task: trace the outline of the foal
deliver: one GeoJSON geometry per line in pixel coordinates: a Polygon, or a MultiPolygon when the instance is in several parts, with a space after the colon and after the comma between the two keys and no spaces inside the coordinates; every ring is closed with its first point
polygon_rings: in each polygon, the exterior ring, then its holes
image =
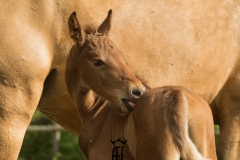
{"type": "Polygon", "coordinates": [[[90,160],[110,160],[113,156],[114,150],[113,150],[116,140],[121,140],[124,145],[123,153],[115,156],[125,160],[130,159],[144,160],[165,159],[187,159],[196,160],[208,158],[216,160],[213,123],[211,111],[207,103],[197,95],[190,91],[182,87],[167,86],[146,91],[144,94],[146,88],[138,78],[136,78],[126,65],[123,57],[121,53],[111,40],[106,36],[110,28],[112,10],[110,10],[107,17],[97,30],[93,33],[87,34],[82,34],[80,26],[76,17],[76,12],[72,13],[69,19],[69,23],[70,35],[76,43],[71,50],[66,65],[66,70],[65,77],[68,90],[76,105],[82,119],[82,128],[79,137],[79,145],[86,157],[90,160]]]}

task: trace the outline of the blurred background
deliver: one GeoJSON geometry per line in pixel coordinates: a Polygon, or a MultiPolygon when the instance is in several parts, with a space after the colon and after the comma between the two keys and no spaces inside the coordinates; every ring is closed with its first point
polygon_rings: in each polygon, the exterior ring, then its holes
{"type": "MultiPolygon", "coordinates": [[[[86,160],[81,151],[78,145],[78,137],[68,132],[61,127],[44,116],[41,112],[37,110],[34,115],[29,128],[25,135],[23,143],[18,160],[86,160]]],[[[217,144],[219,132],[219,126],[215,126],[216,142],[217,144]]]]}
{"type": "Polygon", "coordinates": [[[78,145],[78,137],[68,132],[58,125],[54,123],[49,119],[44,116],[41,112],[37,110],[34,115],[30,125],[26,133],[20,153],[18,160],[86,160],[81,151],[78,145]]]}

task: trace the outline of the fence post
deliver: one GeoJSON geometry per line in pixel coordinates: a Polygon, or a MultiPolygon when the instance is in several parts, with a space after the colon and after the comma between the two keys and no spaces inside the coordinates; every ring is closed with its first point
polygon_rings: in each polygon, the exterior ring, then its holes
{"type": "MultiPolygon", "coordinates": [[[[58,153],[60,145],[61,133],[61,131],[60,130],[56,130],[54,131],[53,131],[52,135],[52,139],[53,153],[53,157],[56,156],[57,152],[58,153]]],[[[54,123],[54,126],[56,127],[60,126],[58,124],[54,123]]]]}

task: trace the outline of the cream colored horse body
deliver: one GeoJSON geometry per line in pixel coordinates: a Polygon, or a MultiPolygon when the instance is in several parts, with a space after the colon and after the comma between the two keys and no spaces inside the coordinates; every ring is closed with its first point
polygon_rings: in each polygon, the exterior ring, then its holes
{"type": "Polygon", "coordinates": [[[91,26],[96,27],[111,7],[114,11],[112,31],[110,37],[124,53],[129,67],[133,72],[138,74],[142,77],[153,87],[165,85],[182,85],[199,94],[210,103],[219,92],[219,94],[211,106],[216,124],[220,122],[221,130],[220,141],[217,154],[223,159],[236,159],[239,155],[239,129],[240,125],[239,116],[240,83],[239,60],[239,22],[240,17],[239,2],[230,0],[196,1],[191,0],[181,1],[149,1],[141,0],[136,2],[128,0],[122,1],[93,1],[79,0],[35,1],[25,0],[13,1],[0,1],[0,20],[1,24],[0,31],[0,74],[1,78],[0,85],[0,118],[1,133],[0,138],[0,159],[16,159],[18,154],[25,131],[37,106],[44,114],[75,134],[79,134],[81,120],[73,103],[67,92],[64,80],[65,60],[73,43],[68,34],[67,21],[68,17],[73,11],[77,11],[79,19],[83,27],[91,26]]]}

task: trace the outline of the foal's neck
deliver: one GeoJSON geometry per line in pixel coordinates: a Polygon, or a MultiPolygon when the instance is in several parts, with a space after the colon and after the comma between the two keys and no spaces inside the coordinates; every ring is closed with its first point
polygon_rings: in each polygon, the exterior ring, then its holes
{"type": "MultiPolygon", "coordinates": [[[[115,127],[119,128],[117,127],[124,125],[126,120],[126,116],[123,116],[119,115],[120,109],[118,105],[111,102],[110,101],[103,98],[90,89],[82,88],[83,89],[79,90],[77,95],[75,96],[78,98],[76,102],[77,102],[77,106],[80,113],[80,115],[83,121],[82,125],[82,129],[89,129],[89,126],[91,129],[95,128],[96,130],[95,131],[99,133],[102,129],[104,125],[106,125],[111,128],[112,132],[115,132],[115,127]]],[[[112,137],[115,138],[117,137],[112,137]]]]}
{"type": "Polygon", "coordinates": [[[106,106],[109,102],[109,101],[96,94],[93,90],[86,88],[81,88],[81,86],[78,90],[76,95],[75,96],[75,101],[78,108],[78,110],[82,119],[86,118],[86,116],[93,118],[106,106]]]}
{"type": "Polygon", "coordinates": [[[125,152],[125,156],[132,157],[131,153],[134,153],[136,146],[136,133],[134,124],[132,116],[132,112],[127,115],[119,115],[120,107],[99,96],[90,89],[80,89],[77,96],[78,97],[77,106],[79,110],[82,120],[83,120],[81,132],[79,136],[79,142],[83,151],[87,152],[91,143],[96,141],[98,137],[102,143],[105,143],[112,148],[111,140],[115,141],[115,140],[119,139],[123,141],[127,140],[129,142],[126,146],[127,148],[125,152]]]}

